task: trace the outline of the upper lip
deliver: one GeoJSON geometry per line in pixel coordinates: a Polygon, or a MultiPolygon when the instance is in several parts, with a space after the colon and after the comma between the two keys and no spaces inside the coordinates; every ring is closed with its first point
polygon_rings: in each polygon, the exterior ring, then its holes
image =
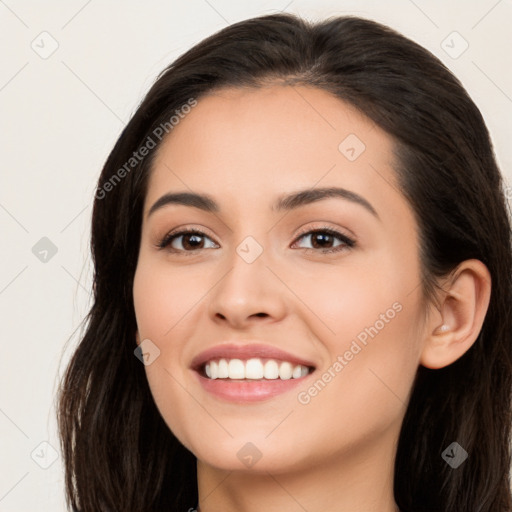
{"type": "Polygon", "coordinates": [[[309,367],[315,367],[314,363],[306,359],[299,357],[270,345],[259,343],[254,343],[242,345],[231,343],[217,345],[207,349],[195,356],[191,363],[191,368],[198,370],[207,362],[211,360],[223,358],[228,359],[232,359],[236,358],[244,360],[254,358],[266,358],[287,361],[296,365],[303,365],[309,367]]]}

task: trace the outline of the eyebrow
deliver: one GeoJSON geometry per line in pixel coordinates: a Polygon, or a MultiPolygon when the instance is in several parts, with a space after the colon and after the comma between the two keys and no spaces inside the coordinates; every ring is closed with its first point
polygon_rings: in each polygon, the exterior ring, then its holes
{"type": "MultiPolygon", "coordinates": [[[[335,187],[327,187],[301,190],[287,195],[280,196],[272,206],[272,210],[277,212],[285,210],[289,211],[329,198],[341,198],[362,206],[375,217],[380,220],[378,213],[370,203],[363,197],[356,193],[343,188],[335,187]]],[[[150,209],[146,217],[148,217],[157,210],[169,204],[177,204],[197,208],[207,212],[215,213],[220,211],[220,207],[212,197],[206,194],[202,194],[190,192],[178,192],[174,193],[166,193],[155,202],[150,209]]]]}

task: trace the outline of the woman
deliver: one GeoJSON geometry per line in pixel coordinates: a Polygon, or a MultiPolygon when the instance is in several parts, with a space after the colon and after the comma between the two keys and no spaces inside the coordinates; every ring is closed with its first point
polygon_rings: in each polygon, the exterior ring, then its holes
{"type": "Polygon", "coordinates": [[[91,242],[95,268],[94,299],[84,334],[62,381],[59,416],[69,504],[77,511],[152,511],[197,509],[202,512],[274,510],[414,512],[509,511],[512,505],[509,482],[511,406],[512,272],[510,225],[501,177],[482,116],[457,79],[429,52],[382,24],[354,17],[340,17],[313,24],[286,13],[246,20],[213,34],[176,60],[159,77],[120,136],[100,175],[94,206],[91,242]]]}

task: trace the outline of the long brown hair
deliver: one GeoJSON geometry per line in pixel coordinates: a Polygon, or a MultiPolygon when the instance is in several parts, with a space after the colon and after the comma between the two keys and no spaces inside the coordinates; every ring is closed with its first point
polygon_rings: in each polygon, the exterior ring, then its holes
{"type": "Polygon", "coordinates": [[[260,86],[273,81],[319,87],[354,106],[394,138],[398,164],[395,169],[401,189],[413,209],[420,231],[424,297],[432,299],[438,277],[447,275],[459,263],[472,257],[483,261],[492,275],[492,293],[484,325],[474,345],[458,361],[440,370],[418,369],[400,435],[395,466],[394,494],[402,512],[510,512],[512,505],[509,477],[511,458],[510,452],[512,369],[512,261],[510,217],[489,134],[479,110],[454,75],[430,52],[389,28],[370,20],[344,16],[313,23],[287,13],[250,19],[231,25],[197,44],[162,72],[119,137],[102,170],[93,209],[91,246],[94,264],[94,300],[84,323],[84,332],[63,378],[59,394],[58,419],[65,463],[67,499],[71,508],[85,512],[186,510],[197,503],[196,459],[169,430],[154,404],[142,364],[134,355],[136,326],[132,290],[140,239],[142,209],[149,173],[160,139],[148,155],[128,169],[125,165],[151,134],[187,102],[220,87],[260,86]],[[469,459],[455,470],[443,460],[442,451],[455,441],[469,453],[469,459]]]}

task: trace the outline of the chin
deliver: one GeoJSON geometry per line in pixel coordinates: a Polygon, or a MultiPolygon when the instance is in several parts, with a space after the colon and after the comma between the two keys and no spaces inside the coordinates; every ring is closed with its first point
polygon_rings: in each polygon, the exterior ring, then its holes
{"type": "Polygon", "coordinates": [[[203,432],[199,443],[194,443],[188,448],[196,457],[200,461],[205,464],[222,470],[247,472],[264,474],[268,472],[276,474],[298,469],[301,457],[297,450],[297,445],[291,447],[283,445],[282,438],[276,436],[273,440],[267,439],[257,433],[253,436],[249,433],[231,438],[220,440],[212,436],[209,445],[204,442],[209,436],[203,432]],[[257,440],[260,436],[263,440],[257,440]]]}

